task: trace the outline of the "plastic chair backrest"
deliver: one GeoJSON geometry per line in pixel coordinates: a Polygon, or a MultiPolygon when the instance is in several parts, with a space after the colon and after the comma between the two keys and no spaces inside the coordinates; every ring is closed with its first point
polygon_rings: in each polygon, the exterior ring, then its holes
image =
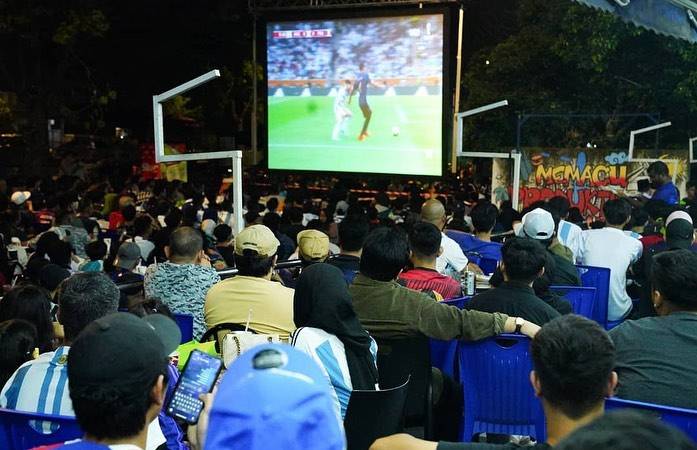
{"type": "Polygon", "coordinates": [[[174,318],[176,322],[180,329],[181,335],[181,343],[190,342],[193,338],[193,316],[189,314],[174,313],[174,318]]]}
{"type": "Polygon", "coordinates": [[[431,364],[429,339],[423,335],[394,339],[383,339],[375,338],[378,345],[377,363],[379,376],[379,383],[382,388],[390,388],[403,385],[404,380],[410,378],[408,393],[405,409],[405,418],[407,426],[423,424],[425,429],[424,434],[427,439],[431,437],[431,401],[432,397],[431,384],[431,364]]]}
{"type": "Polygon", "coordinates": [[[367,391],[355,390],[351,393],[344,421],[348,450],[367,450],[376,439],[401,432],[403,428],[404,410],[408,393],[409,379],[401,385],[390,389],[375,391],[367,391]]]}
{"type": "Polygon", "coordinates": [[[606,400],[606,410],[629,409],[635,409],[652,413],[665,422],[672,425],[681,430],[697,443],[697,410],[687,409],[627,400],[613,397],[606,400]]]}
{"type": "Polygon", "coordinates": [[[462,381],[464,396],[464,418],[461,430],[460,441],[470,442],[474,434],[485,432],[490,433],[533,436],[538,442],[544,442],[546,437],[545,420],[542,407],[529,382],[529,374],[532,368],[532,363],[529,352],[530,339],[524,336],[504,334],[477,342],[460,342],[460,376],[462,381]]]}
{"type": "Polygon", "coordinates": [[[596,287],[596,299],[593,311],[593,315],[592,319],[607,329],[608,321],[607,317],[610,285],[610,268],[576,265],[583,287],[596,287]]]}
{"type": "Polygon", "coordinates": [[[460,309],[464,309],[466,304],[470,301],[472,297],[470,296],[463,296],[465,297],[461,297],[444,300],[441,303],[449,305],[458,307],[460,309]]]}
{"type": "Polygon", "coordinates": [[[495,259],[491,258],[481,257],[478,265],[484,274],[488,275],[493,274],[496,270],[498,266],[499,261],[495,259]]]}
{"type": "MultiPolygon", "coordinates": [[[[430,347],[431,365],[437,368],[449,376],[457,382],[459,379],[459,372],[456,361],[457,357],[458,340],[446,340],[430,339],[430,347]]],[[[464,309],[467,302],[471,300],[470,296],[456,298],[442,301],[441,303],[456,307],[460,309],[464,309]]]]}
{"type": "Polygon", "coordinates": [[[564,298],[570,302],[574,314],[580,315],[589,319],[594,319],[593,313],[595,304],[596,292],[596,288],[592,287],[562,286],[551,286],[550,289],[563,295],[564,298]]]}
{"type": "Polygon", "coordinates": [[[24,412],[4,409],[0,409],[0,448],[4,450],[24,450],[39,446],[56,444],[82,437],[83,433],[75,417],[62,416],[24,412]],[[51,422],[52,433],[45,434],[35,429],[36,425],[32,426],[31,421],[51,422]]]}

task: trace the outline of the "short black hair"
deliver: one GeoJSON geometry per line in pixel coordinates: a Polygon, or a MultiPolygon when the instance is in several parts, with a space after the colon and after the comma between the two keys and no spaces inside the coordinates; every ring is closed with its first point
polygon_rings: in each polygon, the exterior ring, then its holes
{"type": "Polygon", "coordinates": [[[134,235],[139,236],[144,236],[148,231],[152,230],[153,225],[151,216],[146,215],[139,215],[134,221],[133,227],[134,235]]]}
{"type": "Polygon", "coordinates": [[[658,291],[671,303],[679,307],[689,310],[697,310],[697,269],[697,255],[690,250],[680,249],[660,253],[654,256],[651,268],[651,279],[652,289],[658,291]]]}
{"type": "Polygon", "coordinates": [[[194,258],[203,248],[203,239],[201,233],[197,230],[191,227],[182,226],[174,230],[170,236],[169,245],[171,256],[177,256],[187,258],[194,258]]]}
{"type": "Polygon", "coordinates": [[[54,241],[50,241],[47,248],[46,253],[52,263],[65,268],[69,268],[71,260],[73,250],[71,246],[68,242],[63,241],[59,239],[60,240],[54,241]]]}
{"type": "Polygon", "coordinates": [[[380,281],[391,281],[396,279],[402,269],[408,264],[410,256],[410,250],[406,235],[400,230],[396,228],[380,227],[369,233],[364,244],[362,254],[360,261],[360,273],[372,279],[380,281]]]}
{"type": "Polygon", "coordinates": [[[218,243],[227,242],[232,236],[232,229],[229,225],[225,224],[218,224],[214,229],[213,233],[218,243]]]}
{"type": "Polygon", "coordinates": [[[19,319],[15,319],[0,322],[0,383],[5,384],[16,370],[24,363],[32,359],[32,355],[34,348],[38,345],[37,331],[33,324],[27,321],[19,319]]]}
{"type": "MultiPolygon", "coordinates": [[[[137,435],[146,425],[146,414],[152,403],[151,392],[158,378],[153,380],[147,385],[102,384],[98,386],[90,385],[86,386],[75,383],[68,377],[70,396],[77,421],[86,433],[100,440],[125,438],[137,435]]],[[[167,386],[168,376],[166,362],[163,362],[163,369],[164,385],[167,386]]]]}
{"type": "Polygon", "coordinates": [[[564,438],[559,444],[554,447],[555,450],[633,450],[637,449],[646,450],[695,450],[697,447],[683,432],[672,426],[664,423],[656,417],[652,415],[633,410],[621,410],[609,412],[599,417],[589,424],[576,430],[564,438]]]}
{"type": "Polygon", "coordinates": [[[648,174],[669,176],[669,171],[668,166],[662,161],[655,161],[649,165],[647,169],[648,174]]]}
{"type": "Polygon", "coordinates": [[[164,216],[164,221],[167,227],[171,228],[175,228],[179,226],[182,220],[182,211],[178,208],[174,207],[164,216]]]}
{"type": "Polygon", "coordinates": [[[271,212],[275,212],[279,206],[279,202],[277,198],[276,197],[272,197],[267,200],[266,205],[266,209],[271,212]]]}
{"type": "Polygon", "coordinates": [[[45,289],[39,286],[27,283],[15,287],[6,294],[0,302],[0,322],[12,319],[20,319],[25,320],[31,323],[36,327],[37,339],[37,345],[42,353],[52,350],[54,335],[53,323],[51,313],[51,298],[49,292],[45,289]]]}
{"type": "Polygon", "coordinates": [[[441,245],[442,235],[439,229],[433,224],[426,222],[417,222],[411,229],[408,236],[410,248],[418,257],[431,258],[437,258],[441,245]]]}
{"type": "Polygon", "coordinates": [[[548,205],[556,211],[562,219],[566,218],[569,212],[570,207],[570,203],[568,199],[564,196],[556,196],[548,199],[548,205]]]}
{"type": "Polygon", "coordinates": [[[622,225],[630,218],[632,210],[631,205],[627,200],[620,198],[616,199],[610,200],[603,205],[603,212],[607,223],[611,225],[622,225]]]}
{"type": "Polygon", "coordinates": [[[262,222],[265,226],[269,228],[272,232],[276,233],[280,230],[281,220],[281,216],[274,212],[267,212],[263,217],[262,222]]]}
{"type": "Polygon", "coordinates": [[[537,278],[540,271],[545,267],[546,259],[546,250],[540,243],[533,239],[528,239],[516,237],[507,240],[501,249],[502,257],[505,273],[510,280],[528,283],[533,281],[537,278]]]}
{"type": "Polygon", "coordinates": [[[607,332],[595,322],[581,316],[571,314],[558,317],[543,326],[532,341],[531,351],[534,368],[541,386],[541,394],[544,399],[572,419],[577,419],[587,414],[601,402],[607,394],[609,382],[615,363],[616,354],[614,345],[607,332]]]}
{"type": "Polygon", "coordinates": [[[267,257],[261,256],[254,250],[248,249],[244,249],[242,255],[235,253],[235,266],[238,270],[238,274],[242,276],[261,277],[265,276],[269,273],[273,266],[275,254],[267,257]]]}
{"type": "Polygon", "coordinates": [[[495,205],[489,202],[482,201],[477,203],[470,213],[470,216],[475,230],[481,232],[489,232],[494,228],[499,211],[495,205]]]}
{"type": "Polygon", "coordinates": [[[130,221],[132,220],[136,217],[137,211],[135,206],[131,204],[129,204],[123,208],[122,213],[123,217],[125,221],[130,221]]]}
{"type": "Polygon", "coordinates": [[[117,311],[120,298],[120,292],[117,286],[108,276],[101,272],[81,272],[73,275],[60,284],[56,296],[57,302],[60,308],[60,323],[63,325],[66,339],[73,340],[90,322],[117,311]]]}
{"type": "Polygon", "coordinates": [[[361,212],[348,214],[338,225],[338,236],[341,249],[348,251],[359,251],[363,246],[370,230],[370,226],[367,216],[361,212]]]}
{"type": "Polygon", "coordinates": [[[301,208],[297,207],[293,207],[288,210],[288,217],[291,223],[301,223],[303,219],[303,211],[301,208]]]}
{"type": "Polygon", "coordinates": [[[95,261],[103,259],[107,253],[107,248],[106,243],[101,240],[97,240],[85,244],[85,252],[91,261],[95,261]]]}

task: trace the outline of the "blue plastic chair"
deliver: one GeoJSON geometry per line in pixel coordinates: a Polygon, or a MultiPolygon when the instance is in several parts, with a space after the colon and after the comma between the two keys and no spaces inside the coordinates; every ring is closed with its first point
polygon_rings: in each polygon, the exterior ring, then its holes
{"type": "Polygon", "coordinates": [[[613,397],[606,400],[606,410],[633,409],[650,412],[657,416],[663,421],[674,426],[682,431],[690,437],[693,441],[697,442],[697,410],[687,409],[634,401],[613,397]]]}
{"type": "Polygon", "coordinates": [[[470,296],[464,296],[462,297],[454,298],[446,300],[443,300],[441,303],[449,305],[458,307],[460,309],[464,309],[466,304],[470,301],[472,297],[470,296]]]}
{"type": "Polygon", "coordinates": [[[562,286],[551,286],[550,289],[563,295],[565,299],[569,301],[572,307],[573,313],[580,315],[589,319],[593,319],[593,313],[595,304],[596,292],[596,288],[592,287],[562,286]]]}
{"type": "Polygon", "coordinates": [[[484,273],[488,275],[493,274],[496,270],[498,266],[499,261],[497,259],[482,257],[479,261],[478,265],[484,273]]]}
{"type": "Polygon", "coordinates": [[[607,317],[610,285],[610,269],[606,268],[589,266],[576,265],[583,287],[596,287],[596,296],[592,319],[608,330],[613,328],[622,322],[620,321],[609,322],[607,317]]]}
{"type": "MultiPolygon", "coordinates": [[[[458,382],[459,377],[456,368],[456,364],[458,344],[459,340],[446,340],[430,339],[431,359],[431,365],[437,368],[458,382]]],[[[441,303],[457,307],[460,309],[464,309],[467,302],[471,300],[471,295],[442,301],[441,303]]]]}
{"type": "Polygon", "coordinates": [[[33,413],[4,409],[0,409],[0,448],[4,450],[24,450],[39,446],[55,444],[80,438],[84,434],[76,419],[72,417],[33,413]],[[36,430],[29,423],[33,421],[47,421],[52,423],[52,429],[57,427],[57,430],[48,435],[36,430]]]}
{"type": "Polygon", "coordinates": [[[174,316],[176,322],[180,329],[181,335],[181,343],[189,342],[193,340],[193,316],[189,314],[175,313],[174,316]]]}
{"type": "Polygon", "coordinates": [[[532,363],[529,352],[530,339],[524,336],[506,334],[476,342],[460,342],[459,348],[460,372],[464,395],[464,414],[460,437],[460,441],[467,442],[472,440],[473,435],[484,432],[500,434],[533,436],[538,442],[544,442],[546,438],[545,418],[541,404],[535,396],[529,381],[529,374],[532,369],[532,363]]]}

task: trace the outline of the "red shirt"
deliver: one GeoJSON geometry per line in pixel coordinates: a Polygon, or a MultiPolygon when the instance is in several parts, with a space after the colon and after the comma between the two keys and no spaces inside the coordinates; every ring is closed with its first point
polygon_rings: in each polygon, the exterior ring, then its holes
{"type": "Polygon", "coordinates": [[[400,274],[399,278],[407,288],[420,291],[429,290],[434,291],[441,295],[445,299],[456,298],[461,296],[461,287],[459,283],[451,277],[443,275],[432,269],[416,268],[400,274]]]}

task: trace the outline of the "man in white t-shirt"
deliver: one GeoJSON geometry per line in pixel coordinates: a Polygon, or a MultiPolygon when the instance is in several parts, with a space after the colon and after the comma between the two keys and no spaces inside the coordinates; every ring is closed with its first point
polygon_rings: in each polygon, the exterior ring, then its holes
{"type": "Polygon", "coordinates": [[[582,231],[579,262],[584,265],[600,267],[607,267],[611,269],[609,298],[608,303],[608,321],[620,320],[628,316],[632,308],[632,301],[626,291],[626,274],[629,267],[641,257],[643,248],[640,241],[624,233],[623,228],[630,220],[631,212],[631,206],[625,199],[615,199],[605,203],[603,210],[607,226],[601,229],[582,231]]]}
{"type": "Polygon", "coordinates": [[[442,231],[446,223],[446,215],[444,206],[438,199],[430,199],[423,204],[421,211],[421,220],[435,225],[440,230],[442,235],[441,246],[443,251],[436,261],[436,269],[439,273],[459,279],[459,274],[467,268],[469,263],[461,248],[458,243],[443,233],[442,231]]]}

